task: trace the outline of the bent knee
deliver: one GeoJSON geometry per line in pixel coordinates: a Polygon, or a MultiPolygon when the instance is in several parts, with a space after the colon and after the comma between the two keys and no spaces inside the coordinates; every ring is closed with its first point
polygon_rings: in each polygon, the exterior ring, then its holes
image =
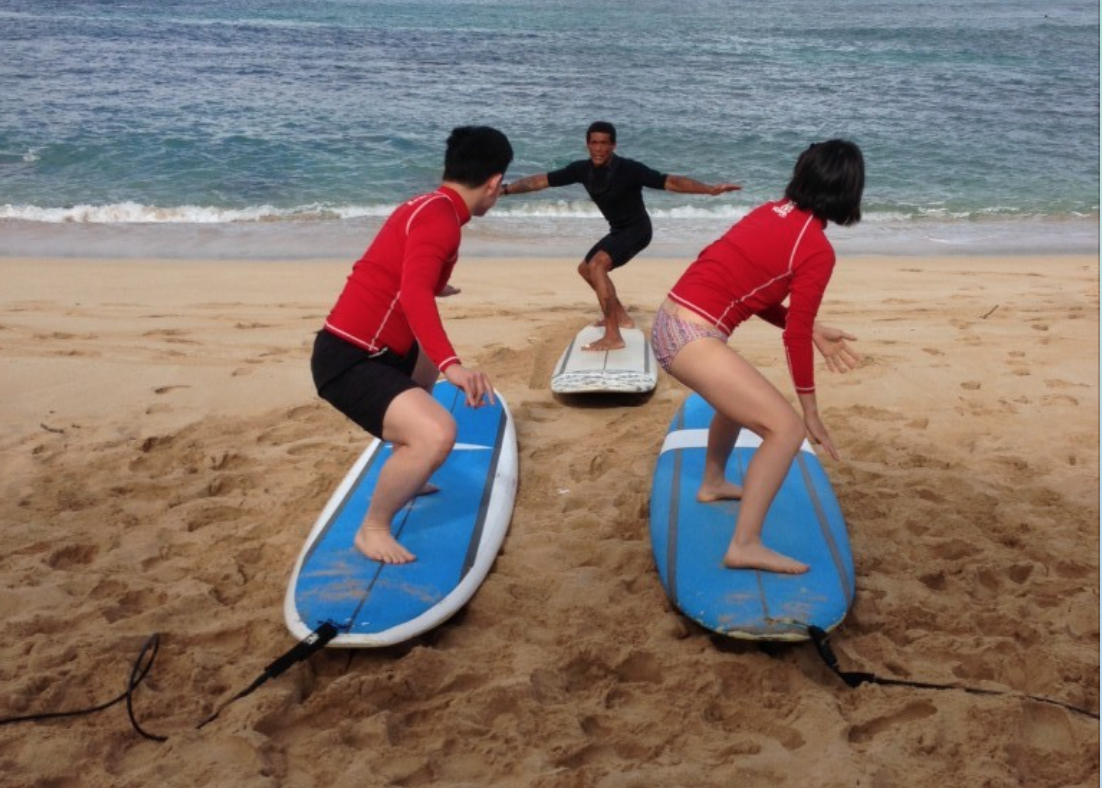
{"type": "Polygon", "coordinates": [[[421,425],[411,437],[407,445],[412,449],[423,455],[435,465],[442,464],[455,445],[457,433],[455,420],[445,414],[444,418],[433,419],[421,425]]]}
{"type": "Polygon", "coordinates": [[[806,436],[806,428],[802,420],[796,412],[792,411],[769,427],[769,437],[779,446],[785,447],[793,456],[798,452],[806,436]]]}

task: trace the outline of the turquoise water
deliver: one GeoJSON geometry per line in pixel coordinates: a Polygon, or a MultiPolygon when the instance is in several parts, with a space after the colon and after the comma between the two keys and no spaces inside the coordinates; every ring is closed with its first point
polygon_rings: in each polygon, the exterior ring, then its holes
{"type": "MultiPolygon", "coordinates": [[[[159,244],[173,254],[271,250],[343,254],[406,196],[433,187],[440,174],[443,140],[455,124],[487,123],[505,130],[517,150],[512,176],[545,171],[584,156],[584,129],[593,118],[611,119],[620,131],[619,152],[665,171],[744,184],[743,193],[722,198],[648,194],[660,241],[690,245],[711,239],[755,204],[782,191],[796,156],[810,141],[838,135],[858,141],[867,157],[866,223],[840,234],[855,250],[1097,248],[1099,192],[1099,11],[1095,2],[835,0],[815,7],[798,0],[754,4],[712,0],[614,2],[431,0],[297,2],[0,0],[0,254],[79,244],[94,249],[159,244]]],[[[579,189],[567,188],[505,201],[471,231],[476,241],[539,251],[601,229],[596,211],[579,189]]]]}

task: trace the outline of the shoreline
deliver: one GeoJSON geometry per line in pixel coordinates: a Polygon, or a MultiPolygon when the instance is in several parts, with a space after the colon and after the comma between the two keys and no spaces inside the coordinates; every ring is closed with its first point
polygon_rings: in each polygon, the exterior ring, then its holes
{"type": "MultiPolygon", "coordinates": [[[[118,259],[146,258],[251,260],[258,259],[302,260],[323,258],[358,259],[386,217],[363,217],[351,219],[191,223],[115,223],[43,222],[0,219],[0,258],[43,257],[118,259]]],[[[936,219],[864,221],[853,229],[831,226],[827,232],[839,255],[946,256],[1099,254],[1099,222],[1097,217],[1034,218],[949,221],[936,219]]],[[[607,224],[598,217],[556,217],[491,214],[466,225],[461,255],[467,257],[536,257],[580,255],[607,232],[607,224]]],[[[654,217],[655,239],[641,257],[690,259],[727,230],[737,217],[684,218],[654,217]]]]}

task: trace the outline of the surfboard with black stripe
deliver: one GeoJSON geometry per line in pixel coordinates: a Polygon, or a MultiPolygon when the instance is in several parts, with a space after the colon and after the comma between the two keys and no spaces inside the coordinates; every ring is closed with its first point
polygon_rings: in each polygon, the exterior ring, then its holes
{"type": "Polygon", "coordinates": [[[362,556],[353,545],[353,538],[365,514],[381,467],[392,451],[391,444],[374,439],[334,493],[312,529],[294,567],[285,598],[285,621],[292,634],[301,640],[328,620],[341,631],[330,646],[373,647],[392,645],[419,635],[446,621],[470,599],[486,577],[506,535],[513,509],[517,484],[518,462],[515,428],[504,399],[498,395],[496,404],[473,409],[466,405],[463,392],[446,382],[436,384],[433,397],[451,412],[457,423],[457,442],[445,463],[430,480],[440,491],[415,498],[395,518],[393,533],[418,559],[403,565],[385,565],[362,556]]]}
{"type": "MultiPolygon", "coordinates": [[[[654,471],[650,510],[650,535],[659,578],[672,602],[685,615],[711,631],[735,638],[759,640],[807,640],[809,625],[829,631],[840,624],[853,603],[855,591],[854,567],[845,521],[830,482],[811,446],[805,441],[765,519],[763,541],[769,547],[810,565],[810,571],[799,576],[749,570],[730,570],[721,562],[734,530],[739,501],[700,504],[695,497],[703,476],[708,427],[714,411],[698,394],[691,395],[673,418],[654,471]]],[[[758,436],[744,428],[728,463],[727,479],[741,485],[747,465],[761,441],[758,436]]]]}

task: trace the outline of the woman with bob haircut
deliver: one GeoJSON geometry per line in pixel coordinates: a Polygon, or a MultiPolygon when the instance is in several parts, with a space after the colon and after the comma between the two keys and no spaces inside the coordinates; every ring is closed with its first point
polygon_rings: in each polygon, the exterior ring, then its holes
{"type": "Polygon", "coordinates": [[[767,548],[761,540],[765,516],[806,435],[836,460],[838,454],[817,410],[813,372],[813,344],[824,355],[829,370],[844,373],[855,367],[862,358],[846,344],[856,338],[815,320],[835,263],[835,253],[824,232],[829,221],[846,227],[858,223],[864,183],[864,159],[857,145],[841,139],[812,144],[800,155],[783,199],[757,207],[702,252],[671,289],[656,316],[651,339],[659,362],[670,375],[703,397],[717,411],[709,427],[704,476],[696,498],[704,504],[733,498],[742,500],[733,536],[722,562],[729,568],[748,568],[792,574],[807,572],[809,566],[767,548]],[[802,418],[784,396],[753,366],[726,344],[735,327],[755,315],[783,329],[783,343],[802,418]],[[741,487],[725,480],[725,467],[743,426],[763,438],[748,467],[741,487]]]}

